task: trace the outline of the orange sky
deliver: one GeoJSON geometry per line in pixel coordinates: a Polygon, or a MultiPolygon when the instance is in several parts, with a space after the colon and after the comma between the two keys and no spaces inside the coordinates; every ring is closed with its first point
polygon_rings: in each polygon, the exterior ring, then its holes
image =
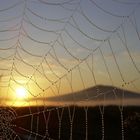
{"type": "Polygon", "coordinates": [[[45,97],[55,96],[73,92],[97,85],[110,85],[138,92],[140,91],[139,87],[140,79],[140,36],[139,38],[140,26],[139,8],[137,2],[126,4],[119,2],[111,1],[95,1],[91,0],[83,1],[73,1],[65,3],[42,3],[38,1],[23,1],[14,0],[10,1],[3,1],[0,5],[0,44],[0,92],[1,104],[6,104],[6,99],[10,99],[13,105],[19,104],[25,102],[18,98],[16,91],[18,87],[22,87],[26,89],[26,94],[27,98],[22,100],[30,98],[45,97]]]}

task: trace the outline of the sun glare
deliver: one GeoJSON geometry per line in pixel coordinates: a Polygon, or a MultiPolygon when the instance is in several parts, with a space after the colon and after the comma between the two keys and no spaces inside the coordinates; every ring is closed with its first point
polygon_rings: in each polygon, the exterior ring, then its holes
{"type": "Polygon", "coordinates": [[[23,99],[27,97],[27,92],[25,88],[24,87],[20,87],[16,89],[16,95],[18,99],[23,99]]]}

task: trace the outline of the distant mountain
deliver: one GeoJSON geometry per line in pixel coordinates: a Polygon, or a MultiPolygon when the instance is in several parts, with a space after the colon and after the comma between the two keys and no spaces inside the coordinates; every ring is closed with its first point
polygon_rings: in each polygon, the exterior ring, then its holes
{"type": "Polygon", "coordinates": [[[89,101],[96,100],[103,100],[103,99],[107,100],[122,99],[122,98],[127,99],[135,99],[140,100],[140,94],[135,92],[130,91],[121,89],[116,87],[110,86],[99,85],[94,87],[93,87],[85,89],[85,90],[80,91],[76,92],[63,95],[56,96],[54,97],[49,97],[48,96],[47,101],[60,101],[63,102],[61,101],[69,102],[76,101],[80,101],[91,100],[89,101]]]}

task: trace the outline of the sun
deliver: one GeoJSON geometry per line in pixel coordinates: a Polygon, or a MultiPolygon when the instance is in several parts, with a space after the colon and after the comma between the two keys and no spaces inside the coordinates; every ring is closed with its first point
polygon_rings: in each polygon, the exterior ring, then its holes
{"type": "Polygon", "coordinates": [[[16,90],[16,97],[19,99],[23,99],[27,98],[27,90],[23,87],[18,87],[16,90]]]}

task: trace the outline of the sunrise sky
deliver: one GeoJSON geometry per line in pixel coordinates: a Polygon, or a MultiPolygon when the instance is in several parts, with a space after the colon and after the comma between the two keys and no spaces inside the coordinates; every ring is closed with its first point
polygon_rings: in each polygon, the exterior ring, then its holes
{"type": "Polygon", "coordinates": [[[140,25],[140,5],[139,0],[129,0],[125,1],[115,0],[58,0],[1,0],[0,3],[0,79],[0,105],[10,105],[23,106],[24,104],[31,105],[37,105],[37,101],[33,103],[29,103],[29,99],[33,99],[40,98],[63,95],[63,94],[70,93],[98,85],[110,85],[137,92],[140,91],[139,85],[140,81],[140,25]]]}

